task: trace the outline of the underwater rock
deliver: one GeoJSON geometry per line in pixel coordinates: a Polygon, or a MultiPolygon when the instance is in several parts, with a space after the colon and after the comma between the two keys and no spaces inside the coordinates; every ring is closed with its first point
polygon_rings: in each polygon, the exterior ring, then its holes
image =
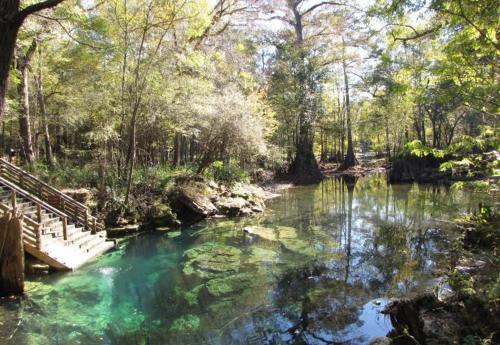
{"type": "Polygon", "coordinates": [[[198,304],[198,296],[199,292],[204,286],[204,284],[201,284],[188,291],[184,293],[184,298],[188,304],[190,306],[194,306],[198,304]]]}
{"type": "Polygon", "coordinates": [[[248,226],[243,228],[243,231],[248,234],[258,238],[264,239],[270,241],[276,241],[277,237],[275,231],[271,228],[267,228],[259,226],[248,226]]]}
{"type": "Polygon", "coordinates": [[[181,231],[170,231],[168,232],[167,233],[167,237],[170,238],[175,238],[181,236],[181,231]]]}
{"type": "Polygon", "coordinates": [[[171,331],[176,332],[186,332],[193,331],[199,328],[200,324],[200,318],[197,316],[192,314],[188,314],[174,320],[170,328],[171,331]]]}
{"type": "Polygon", "coordinates": [[[315,256],[317,252],[316,251],[309,243],[303,240],[299,239],[290,238],[286,238],[284,239],[280,239],[279,241],[285,249],[296,254],[299,254],[307,256],[315,256]]]}
{"type": "Polygon", "coordinates": [[[129,224],[119,227],[115,227],[107,228],[106,233],[107,231],[107,237],[115,238],[117,237],[121,237],[138,232],[140,227],[140,225],[136,224],[129,224]]]}
{"type": "Polygon", "coordinates": [[[227,315],[227,311],[232,309],[233,307],[234,309],[234,299],[230,298],[222,298],[215,303],[211,304],[207,309],[209,313],[216,314],[222,313],[227,315]]]}
{"type": "Polygon", "coordinates": [[[244,290],[252,286],[254,275],[247,273],[239,273],[241,274],[231,275],[226,277],[211,279],[206,283],[206,287],[209,294],[214,297],[220,297],[228,295],[231,295],[244,290]]]}
{"type": "Polygon", "coordinates": [[[255,246],[251,248],[251,254],[248,260],[248,262],[252,264],[257,263],[266,262],[271,263],[275,262],[278,256],[278,255],[275,251],[268,249],[257,247],[256,248],[255,246]]]}
{"type": "Polygon", "coordinates": [[[250,226],[243,228],[243,231],[253,236],[266,240],[275,242],[281,239],[292,239],[297,237],[297,233],[296,229],[290,227],[280,226],[273,228],[268,228],[260,226],[255,226],[249,227],[250,226]]]}
{"type": "Polygon", "coordinates": [[[241,250],[234,247],[211,242],[206,242],[199,246],[190,249],[185,252],[184,255],[185,260],[183,272],[187,275],[196,275],[201,278],[213,278],[222,275],[239,271],[240,264],[241,250]]]}

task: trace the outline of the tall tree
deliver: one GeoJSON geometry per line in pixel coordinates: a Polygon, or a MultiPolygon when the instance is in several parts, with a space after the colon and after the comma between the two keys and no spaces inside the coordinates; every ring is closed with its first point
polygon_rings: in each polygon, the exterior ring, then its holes
{"type": "Polygon", "coordinates": [[[345,94],[346,123],[347,127],[347,152],[343,162],[340,169],[347,169],[354,166],[358,163],[354,153],[352,133],[351,108],[349,90],[349,83],[347,71],[347,64],[345,54],[345,41],[342,37],[342,67],[344,80],[345,94]]]}
{"type": "Polygon", "coordinates": [[[24,159],[29,163],[32,163],[34,159],[34,153],[33,148],[30,115],[30,109],[29,90],[30,80],[29,75],[30,63],[37,46],[37,38],[35,37],[24,55],[18,58],[18,68],[21,78],[18,88],[19,96],[20,98],[21,110],[19,114],[19,126],[22,145],[22,151],[24,159]]]}
{"type": "Polygon", "coordinates": [[[21,8],[21,0],[0,0],[0,120],[3,118],[5,106],[5,97],[9,73],[10,66],[13,56],[18,33],[20,28],[27,17],[32,14],[42,10],[54,7],[65,0],[48,0],[37,3],[21,8]]]}
{"type": "MultiPolygon", "coordinates": [[[[295,157],[289,169],[290,176],[298,183],[303,184],[316,183],[322,179],[323,175],[320,170],[313,152],[315,113],[318,109],[309,101],[315,97],[314,93],[318,91],[318,85],[314,85],[314,79],[309,77],[314,73],[314,66],[309,63],[311,46],[306,44],[307,40],[317,35],[311,35],[311,37],[305,37],[305,27],[311,24],[313,21],[312,17],[322,8],[335,5],[345,6],[345,4],[340,2],[332,2],[328,1],[316,3],[309,3],[305,0],[287,0],[284,6],[279,10],[283,10],[283,14],[273,15],[269,18],[279,20],[293,28],[298,60],[296,77],[298,86],[297,99],[298,115],[295,145],[295,157]]],[[[272,6],[279,4],[273,2],[272,6]]],[[[275,13],[275,7],[271,11],[275,13]]]]}

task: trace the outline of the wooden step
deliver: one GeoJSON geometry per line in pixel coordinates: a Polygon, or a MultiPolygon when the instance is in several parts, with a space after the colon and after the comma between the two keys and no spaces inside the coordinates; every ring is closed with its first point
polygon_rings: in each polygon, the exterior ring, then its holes
{"type": "Polygon", "coordinates": [[[12,205],[12,197],[15,192],[15,206],[25,217],[27,226],[26,238],[25,245],[26,251],[52,267],[61,270],[71,270],[79,267],[96,256],[114,247],[114,242],[106,242],[105,231],[97,234],[92,234],[89,228],[85,229],[81,226],[72,222],[72,217],[67,214],[60,204],[59,200],[63,200],[76,212],[73,216],[76,221],[85,222],[85,224],[98,224],[98,229],[103,230],[103,225],[95,218],[91,216],[87,207],[70,198],[59,191],[0,158],[0,201],[2,205],[1,212],[10,212],[12,205]],[[40,241],[37,247],[33,242],[35,236],[32,232],[40,229],[40,241]],[[22,177],[27,182],[22,188],[16,184],[22,177]],[[57,198],[56,208],[49,203],[52,198],[57,198]],[[66,241],[64,237],[64,220],[66,223],[66,241]],[[34,196],[30,193],[40,194],[34,196]]]}
{"type": "Polygon", "coordinates": [[[105,241],[105,238],[101,237],[98,235],[90,235],[86,238],[82,239],[77,244],[81,251],[89,252],[89,250],[105,241]]]}

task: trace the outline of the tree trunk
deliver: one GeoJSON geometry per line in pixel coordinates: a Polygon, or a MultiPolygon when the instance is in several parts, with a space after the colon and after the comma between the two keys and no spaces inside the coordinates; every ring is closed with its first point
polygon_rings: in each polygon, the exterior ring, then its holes
{"type": "MultiPolygon", "coordinates": [[[[310,114],[307,114],[305,109],[301,109],[299,114],[298,123],[298,132],[296,144],[296,153],[295,158],[290,166],[289,173],[294,182],[300,184],[309,184],[318,183],[323,177],[313,152],[313,128],[312,119],[310,119],[310,114]]],[[[299,12],[298,7],[292,4],[291,9],[294,15],[294,27],[296,35],[296,42],[297,48],[301,50],[301,55],[303,55],[303,35],[302,16],[299,12]]],[[[304,106],[306,95],[306,80],[298,80],[301,89],[299,92],[299,103],[304,106]]],[[[299,74],[304,79],[306,78],[305,56],[301,56],[300,67],[302,70],[299,74]]]]}
{"type": "Polygon", "coordinates": [[[27,16],[39,11],[56,6],[64,0],[50,0],[44,1],[23,7],[25,8],[20,11],[20,0],[0,0],[0,120],[3,120],[3,117],[5,109],[5,97],[7,88],[10,66],[14,52],[16,42],[19,29],[27,16]]]}
{"type": "Polygon", "coordinates": [[[34,159],[33,147],[31,131],[29,95],[29,65],[37,44],[36,38],[34,38],[31,45],[25,55],[25,56],[20,59],[20,63],[18,68],[21,76],[21,82],[19,85],[18,89],[21,100],[20,99],[21,107],[21,111],[19,115],[19,128],[22,141],[24,157],[28,163],[32,163],[34,159]]]}
{"type": "Polygon", "coordinates": [[[2,18],[0,21],[0,119],[3,119],[5,108],[5,98],[8,81],[9,72],[14,51],[18,32],[21,24],[11,19],[11,20],[6,18],[13,18],[17,12],[17,8],[19,4],[15,5],[8,1],[5,5],[3,0],[0,4],[0,17],[2,18]],[[12,7],[13,8],[7,8],[5,7],[12,7]]]}
{"type": "Polygon", "coordinates": [[[182,138],[180,133],[178,132],[176,132],[174,138],[174,164],[177,168],[178,167],[181,165],[181,150],[182,138]]]}
{"type": "Polygon", "coordinates": [[[42,64],[41,59],[41,51],[40,53],[40,63],[38,67],[38,75],[35,79],[35,83],[37,88],[37,98],[39,106],[42,122],[42,126],[44,131],[45,147],[45,154],[47,163],[50,167],[54,165],[54,159],[53,155],[50,135],[46,110],[45,98],[43,90],[42,64]]]}
{"type": "Polygon", "coordinates": [[[0,253],[0,295],[5,296],[15,294],[22,294],[24,291],[24,253],[23,242],[22,219],[14,215],[12,217],[8,214],[4,214],[6,215],[0,219],[0,241],[0,249],[4,249],[0,253]]]}
{"type": "Polygon", "coordinates": [[[345,103],[346,109],[347,131],[347,153],[345,157],[342,166],[339,168],[343,170],[348,169],[358,164],[358,162],[355,156],[354,152],[352,136],[351,111],[350,107],[349,90],[349,86],[345,56],[344,57],[345,48],[344,39],[343,42],[343,59],[342,63],[344,79],[345,89],[345,103]]]}
{"type": "Polygon", "coordinates": [[[134,112],[131,121],[131,128],[129,148],[130,149],[129,154],[129,168],[127,176],[127,185],[124,202],[127,207],[129,203],[129,199],[131,188],[133,171],[135,166],[136,156],[136,138],[137,116],[137,110],[134,109],[134,112]]]}

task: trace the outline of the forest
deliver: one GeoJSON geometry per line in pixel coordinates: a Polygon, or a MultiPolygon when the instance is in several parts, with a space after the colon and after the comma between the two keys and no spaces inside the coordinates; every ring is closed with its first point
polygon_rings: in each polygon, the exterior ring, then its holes
{"type": "MultiPolygon", "coordinates": [[[[494,344],[500,341],[500,300],[498,191],[500,178],[499,84],[499,2],[492,0],[63,0],[0,0],[0,152],[0,192],[21,186],[19,193],[36,204],[45,197],[45,183],[78,200],[74,205],[59,195],[60,210],[46,209],[62,219],[63,238],[68,240],[66,212],[75,212],[75,226],[102,223],[110,237],[126,243],[97,260],[120,272],[127,259],[144,268],[145,285],[141,285],[138,271],[117,277],[117,292],[107,292],[133,309],[98,309],[100,324],[74,331],[58,322],[59,341],[52,340],[46,324],[34,339],[29,326],[9,326],[11,308],[0,301],[0,339],[19,344],[77,343],[82,344],[188,344],[198,337],[209,344],[494,344]],[[352,329],[367,309],[368,300],[390,318],[391,327],[380,334],[368,328],[352,329]],[[252,279],[269,288],[273,295],[242,297],[239,305],[231,297],[253,289],[252,279]],[[393,273],[372,262],[400,254],[401,262],[388,261],[393,273]],[[425,293],[419,289],[432,277],[441,281],[425,293]],[[236,305],[227,320],[221,316],[227,303],[236,305]],[[342,288],[344,297],[324,294],[342,288]],[[443,319],[442,329],[428,325],[443,319]],[[127,318],[118,328],[117,314],[127,318]],[[76,212],[84,206],[85,221],[76,212]],[[269,298],[268,308],[256,304],[269,298]],[[488,313],[491,324],[480,321],[488,313]],[[124,258],[113,261],[117,251],[124,258]],[[294,283],[301,294],[293,295],[294,283]]],[[[82,272],[74,282],[42,278],[42,287],[36,285],[32,298],[42,305],[49,286],[63,301],[75,298],[84,310],[85,298],[71,294],[71,286],[84,286],[82,272]]],[[[4,195],[15,219],[17,201],[15,192],[4,195]]],[[[94,263],[81,269],[89,275],[107,267],[94,263]]],[[[0,230],[0,259],[8,242],[0,230]]],[[[40,223],[44,212],[29,204],[40,223]]],[[[64,316],[67,306],[62,305],[54,312],[64,316]]],[[[31,313],[25,324],[39,322],[31,313]]],[[[43,231],[35,234],[39,250],[43,231]]],[[[71,324],[88,324],[84,316],[71,324]]],[[[97,279],[100,295],[106,283],[97,279]]],[[[26,280],[28,287],[41,280],[26,280]]],[[[17,312],[26,307],[19,301],[17,312]]]]}

